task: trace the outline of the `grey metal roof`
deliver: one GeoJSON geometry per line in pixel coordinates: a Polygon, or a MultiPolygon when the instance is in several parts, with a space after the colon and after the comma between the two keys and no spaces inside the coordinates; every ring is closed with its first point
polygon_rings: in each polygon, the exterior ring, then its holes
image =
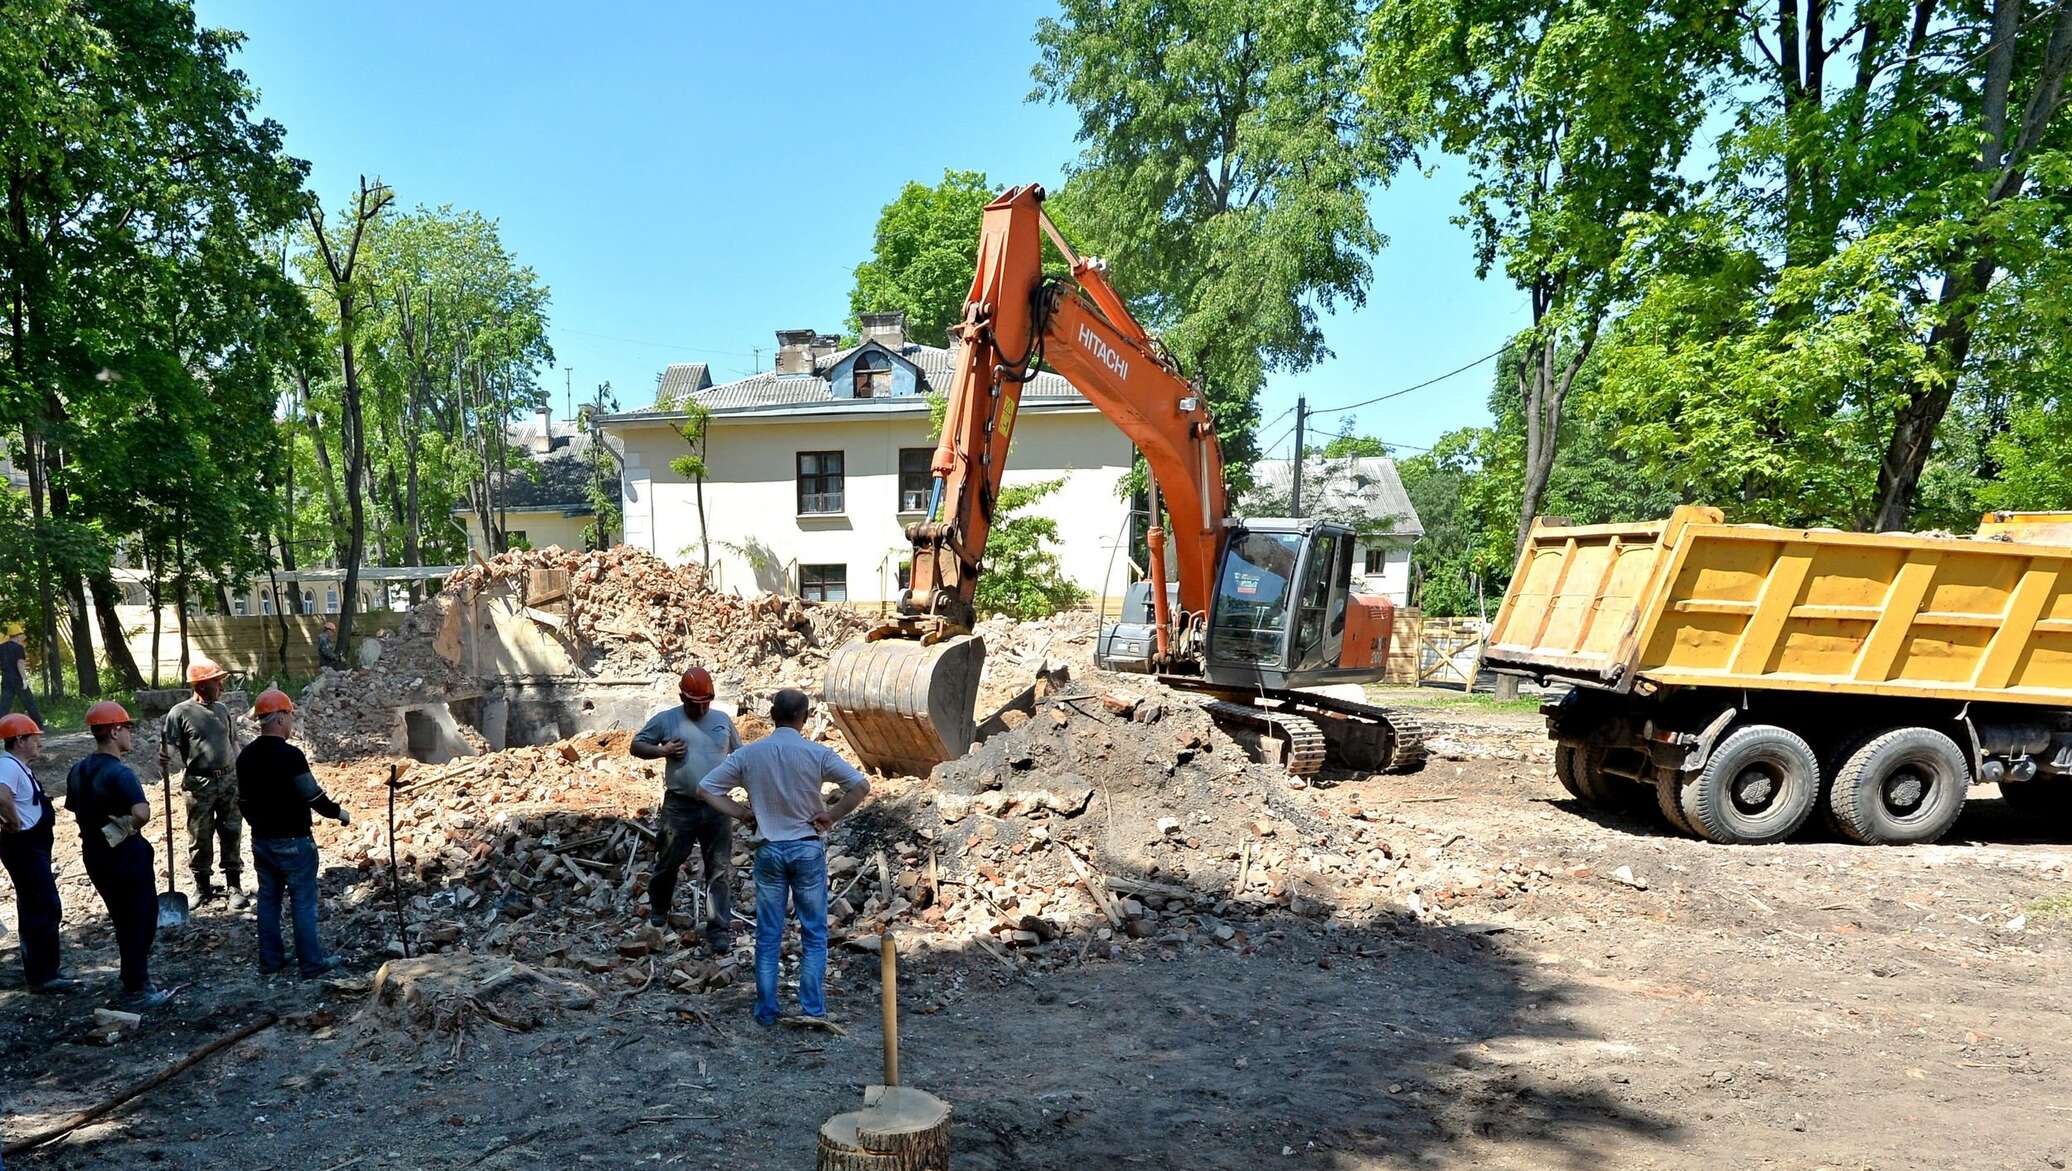
{"type": "MultiPolygon", "coordinates": [[[[548,425],[549,451],[536,452],[534,442],[540,435],[540,419],[535,416],[505,426],[506,443],[526,456],[527,464],[513,466],[511,480],[495,495],[504,508],[532,511],[560,510],[570,514],[589,514],[592,510],[585,489],[593,473],[587,458],[593,436],[569,420],[552,420],[548,425]]],[[[471,511],[463,502],[455,505],[456,514],[471,511]]]]}
{"type": "MultiPolygon", "coordinates": [[[[711,386],[685,396],[715,411],[745,408],[763,408],[794,405],[804,407],[838,400],[825,373],[858,349],[860,344],[816,359],[814,374],[780,374],[768,370],[737,381],[711,386]]],[[[922,382],[916,400],[930,391],[948,389],[954,355],[949,349],[909,343],[896,352],[919,370],[922,382]]],[[[1083,400],[1083,396],[1062,376],[1041,371],[1022,391],[1023,400],[1083,400]]],[[[682,400],[667,404],[659,397],[655,408],[650,413],[665,413],[681,409],[682,400]]]]}
{"type": "MultiPolygon", "coordinates": [[[[1401,482],[1393,460],[1383,457],[1350,457],[1335,459],[1312,457],[1304,461],[1305,512],[1313,516],[1329,513],[1363,517],[1393,536],[1421,537],[1425,530],[1401,482]]],[[[1283,459],[1256,461],[1253,466],[1255,489],[1245,497],[1244,508],[1249,515],[1288,510],[1294,462],[1283,459]]]]}
{"type": "Polygon", "coordinates": [[[712,386],[708,363],[700,362],[670,364],[664,371],[656,395],[656,407],[666,409],[680,405],[684,397],[712,386]]]}

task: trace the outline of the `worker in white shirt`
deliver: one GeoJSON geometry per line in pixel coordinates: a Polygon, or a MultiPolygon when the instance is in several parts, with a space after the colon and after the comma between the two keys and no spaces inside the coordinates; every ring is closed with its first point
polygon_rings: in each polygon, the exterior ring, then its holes
{"type": "Polygon", "coordinates": [[[20,953],[30,991],[41,994],[72,992],[79,987],[78,981],[59,976],[61,901],[52,870],[54,812],[30,766],[40,756],[42,730],[28,714],[7,714],[0,721],[0,844],[0,859],[15,886],[20,935],[20,953]]]}

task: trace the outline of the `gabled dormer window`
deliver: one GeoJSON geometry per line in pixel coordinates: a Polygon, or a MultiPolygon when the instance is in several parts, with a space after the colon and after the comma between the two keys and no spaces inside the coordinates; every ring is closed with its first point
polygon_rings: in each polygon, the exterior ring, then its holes
{"type": "Polygon", "coordinates": [[[859,399],[889,397],[892,393],[892,361],[886,354],[873,350],[867,350],[858,355],[852,366],[852,397],[859,399]]]}

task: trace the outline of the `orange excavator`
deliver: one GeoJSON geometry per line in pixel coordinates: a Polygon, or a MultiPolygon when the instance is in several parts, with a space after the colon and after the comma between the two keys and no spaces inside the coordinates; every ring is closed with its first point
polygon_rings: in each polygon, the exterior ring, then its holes
{"type": "Polygon", "coordinates": [[[1009,189],[985,208],[976,271],[958,340],[927,513],[905,531],[912,545],[911,572],[896,617],[831,656],[825,691],[832,716],[864,762],[883,771],[920,773],[968,751],[976,734],[975,700],[986,648],[971,632],[983,552],[998,501],[1022,388],[1043,364],[1064,376],[1126,434],[1144,456],[1151,477],[1148,578],[1129,589],[1122,620],[1101,631],[1097,661],[1103,668],[1154,673],[1169,685],[1202,693],[1205,709],[1257,754],[1302,777],[1329,767],[1410,772],[1425,762],[1421,734],[1408,720],[1381,708],[1304,689],[1381,679],[1395,615],[1389,600],[1350,592],[1355,535],[1347,526],[1323,520],[1242,518],[1231,515],[1221,450],[1206,399],[1123,304],[1097,259],[1079,257],[1043,212],[1040,185],[1009,189]],[[1070,278],[1045,278],[1041,243],[1047,237],[1070,267],[1070,278]]]}

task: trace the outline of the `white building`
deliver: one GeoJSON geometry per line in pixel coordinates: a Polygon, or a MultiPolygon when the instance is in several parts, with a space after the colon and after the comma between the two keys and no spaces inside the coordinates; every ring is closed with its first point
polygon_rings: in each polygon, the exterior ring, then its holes
{"type": "MultiPolygon", "coordinates": [[[[1412,548],[1423,535],[1422,524],[1401,482],[1393,461],[1384,457],[1349,457],[1333,459],[1313,456],[1304,461],[1302,516],[1320,517],[1348,524],[1356,530],[1353,588],[1358,592],[1386,596],[1399,607],[1409,605],[1412,548]]],[[[1255,488],[1244,500],[1246,515],[1291,515],[1292,460],[1261,460],[1254,465],[1255,488]]]]}
{"type": "MultiPolygon", "coordinates": [[[[851,348],[813,330],[780,330],[775,368],[732,383],[708,385],[686,367],[670,367],[655,407],[604,417],[599,426],[622,461],[624,541],[678,563],[701,561],[709,551],[716,587],[744,594],[771,591],[873,606],[895,600],[903,585],[910,549],[903,527],[921,519],[929,501],[932,448],[929,394],[948,390],[951,351],[906,340],[902,314],[866,315],[864,340],[851,348]],[[702,530],[697,485],[670,465],[691,450],[677,428],[688,420],[687,403],[708,411],[702,530]]],[[[1009,486],[1062,478],[1063,486],[1031,508],[1059,524],[1058,552],[1065,572],[1093,601],[1120,596],[1129,575],[1128,550],[1121,547],[1127,504],[1119,489],[1134,458],[1130,441],[1062,377],[1044,372],[1023,387],[1005,482],[1009,486]]]]}

